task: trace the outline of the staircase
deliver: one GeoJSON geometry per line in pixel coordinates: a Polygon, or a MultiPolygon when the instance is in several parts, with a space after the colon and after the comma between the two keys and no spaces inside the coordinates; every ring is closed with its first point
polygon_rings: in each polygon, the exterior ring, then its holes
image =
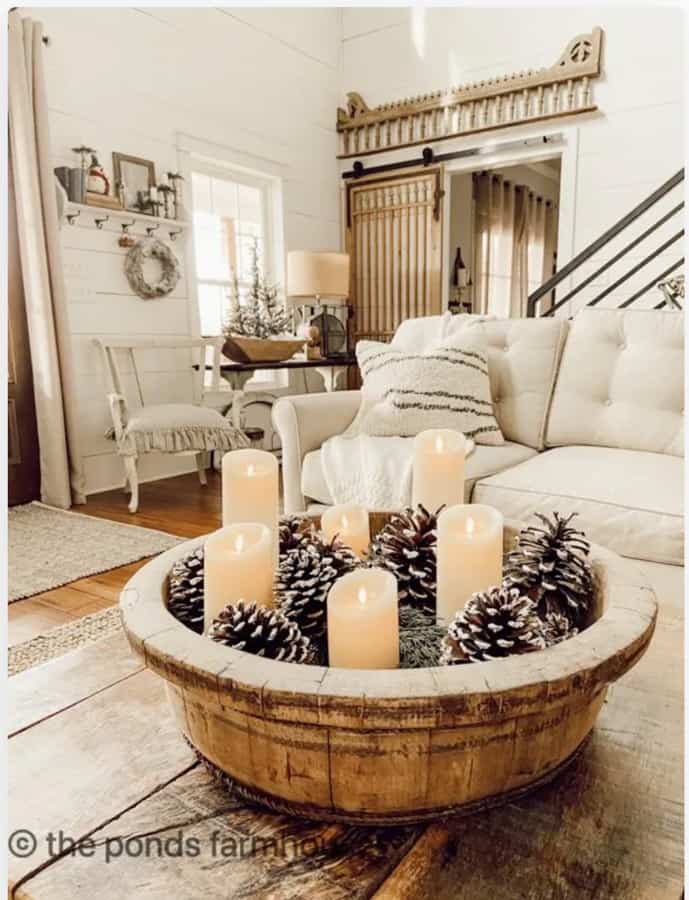
{"type": "Polygon", "coordinates": [[[602,304],[607,307],[626,308],[634,305],[658,309],[666,306],[681,309],[681,301],[670,291],[658,290],[658,283],[680,274],[684,262],[681,247],[670,249],[685,236],[682,224],[684,170],[681,169],[528,296],[527,316],[551,316],[558,312],[570,316],[583,307],[602,304]]]}

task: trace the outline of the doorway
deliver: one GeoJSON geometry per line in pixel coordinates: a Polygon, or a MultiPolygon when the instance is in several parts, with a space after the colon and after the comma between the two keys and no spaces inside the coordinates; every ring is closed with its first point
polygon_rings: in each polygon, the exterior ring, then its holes
{"type": "Polygon", "coordinates": [[[449,200],[446,205],[448,236],[447,266],[445,272],[448,307],[451,311],[506,317],[526,316],[528,294],[550,277],[556,269],[562,180],[562,158],[558,155],[548,158],[499,164],[468,170],[448,173],[449,200]]]}

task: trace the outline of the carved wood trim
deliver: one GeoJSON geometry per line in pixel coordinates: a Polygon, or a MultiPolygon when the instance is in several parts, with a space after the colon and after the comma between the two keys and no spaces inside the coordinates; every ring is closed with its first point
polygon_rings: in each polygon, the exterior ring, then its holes
{"type": "Polygon", "coordinates": [[[574,114],[594,111],[597,107],[592,102],[591,81],[601,74],[602,29],[595,27],[590,33],[578,35],[571,40],[555,64],[548,68],[526,71],[385,104],[370,109],[359,93],[347,93],[347,109],[337,109],[337,129],[340,134],[340,159],[357,156],[484,131],[574,114]]]}

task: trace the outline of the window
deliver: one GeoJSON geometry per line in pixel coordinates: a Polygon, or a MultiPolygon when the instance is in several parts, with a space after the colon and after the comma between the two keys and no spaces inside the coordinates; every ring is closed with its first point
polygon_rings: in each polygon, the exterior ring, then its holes
{"type": "Polygon", "coordinates": [[[221,334],[228,307],[228,300],[235,272],[239,281],[240,291],[249,284],[253,245],[257,245],[261,267],[270,279],[272,271],[270,212],[271,208],[271,180],[230,170],[204,169],[191,172],[195,258],[200,325],[200,333],[204,336],[221,334]]]}

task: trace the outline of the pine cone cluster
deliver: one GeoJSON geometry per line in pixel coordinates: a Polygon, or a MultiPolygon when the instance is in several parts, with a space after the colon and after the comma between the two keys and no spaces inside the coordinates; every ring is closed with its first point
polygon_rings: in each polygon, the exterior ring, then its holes
{"type": "Polygon", "coordinates": [[[537,614],[535,602],[515,588],[503,587],[473,594],[462,611],[458,613],[448,629],[444,644],[442,660],[444,664],[452,664],[500,659],[508,656],[535,651],[545,647],[542,623],[537,614]]]}
{"type": "Polygon", "coordinates": [[[581,627],[586,621],[590,608],[594,589],[591,566],[586,558],[590,551],[590,545],[583,533],[569,525],[575,514],[565,517],[556,512],[551,517],[536,513],[542,525],[527,525],[518,535],[515,546],[506,558],[504,585],[514,587],[527,594],[537,603],[540,616],[544,619],[549,612],[556,612],[566,615],[574,627],[581,627]]]}
{"type": "Polygon", "coordinates": [[[275,591],[278,606],[287,617],[297,623],[303,634],[316,641],[324,638],[327,622],[327,596],[335,581],[360,565],[360,561],[353,551],[336,540],[329,543],[314,535],[309,542],[288,551],[281,557],[276,577],[275,591]]]}
{"type": "Polygon", "coordinates": [[[313,653],[309,639],[302,634],[297,624],[289,619],[279,610],[241,601],[236,604],[224,607],[213,622],[207,634],[211,639],[234,649],[276,660],[295,663],[306,663],[311,661],[313,653]]]}
{"type": "Polygon", "coordinates": [[[169,575],[168,610],[176,619],[196,633],[202,635],[204,626],[204,548],[202,546],[175,562],[169,575]]]}
{"type": "Polygon", "coordinates": [[[434,610],[436,606],[437,549],[437,516],[428,512],[421,504],[416,509],[408,508],[393,516],[373,540],[369,557],[371,562],[392,572],[397,578],[400,603],[434,610]]]}

